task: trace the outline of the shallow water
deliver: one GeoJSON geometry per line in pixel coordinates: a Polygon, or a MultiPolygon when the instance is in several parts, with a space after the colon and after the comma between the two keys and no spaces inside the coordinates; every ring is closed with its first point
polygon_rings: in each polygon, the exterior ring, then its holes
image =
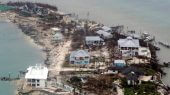
{"type": "MultiPolygon", "coordinates": [[[[0,20],[0,76],[4,76],[8,77],[10,73],[11,77],[17,77],[19,73],[19,71],[24,70],[29,66],[34,64],[43,62],[44,58],[44,57],[41,51],[34,45],[29,41],[27,40],[25,35],[14,25],[10,23],[0,20]]],[[[0,81],[0,95],[14,95],[15,87],[13,83],[9,82],[4,82],[0,81]]]]}
{"type": "MultiPolygon", "coordinates": [[[[25,1],[29,1],[46,3],[54,5],[59,7],[59,10],[70,13],[74,13],[78,14],[80,18],[87,18],[87,13],[89,12],[90,14],[89,19],[97,21],[101,23],[103,23],[109,26],[116,25],[127,25],[125,26],[129,28],[127,29],[134,29],[138,31],[136,32],[141,32],[146,31],[155,36],[157,40],[170,43],[170,26],[169,28],[170,22],[170,0],[37,0],[23,0],[25,1]]],[[[170,61],[170,50],[160,46],[162,50],[158,53],[159,58],[163,61],[168,62],[170,61]]],[[[170,69],[164,69],[167,73],[167,75],[163,80],[165,83],[170,85],[170,79],[169,81],[170,75],[170,69]]]]}

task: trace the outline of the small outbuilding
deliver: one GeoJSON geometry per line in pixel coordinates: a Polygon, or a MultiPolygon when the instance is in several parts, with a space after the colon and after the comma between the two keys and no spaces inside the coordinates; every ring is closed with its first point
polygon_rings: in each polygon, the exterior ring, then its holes
{"type": "Polygon", "coordinates": [[[144,57],[151,58],[151,53],[149,49],[149,48],[144,47],[140,47],[138,53],[138,55],[144,57]]]}
{"type": "Polygon", "coordinates": [[[76,50],[78,51],[73,51],[70,55],[70,63],[72,64],[85,65],[90,63],[90,56],[88,52],[89,51],[83,50],[76,50]]]}
{"type": "Polygon", "coordinates": [[[50,29],[53,31],[56,32],[61,32],[61,29],[57,27],[54,27],[50,29]]]}
{"type": "Polygon", "coordinates": [[[144,82],[153,81],[153,76],[140,76],[139,79],[140,83],[144,82]]]}
{"type": "Polygon", "coordinates": [[[114,60],[113,66],[114,65],[116,67],[125,67],[126,65],[126,64],[125,60],[114,60]]]}

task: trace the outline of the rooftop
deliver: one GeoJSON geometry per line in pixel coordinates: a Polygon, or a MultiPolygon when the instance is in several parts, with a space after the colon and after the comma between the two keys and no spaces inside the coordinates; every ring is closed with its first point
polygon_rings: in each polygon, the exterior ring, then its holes
{"type": "Polygon", "coordinates": [[[25,76],[26,79],[47,79],[48,73],[48,68],[44,66],[40,65],[35,65],[37,66],[31,66],[26,70],[28,71],[25,76]]]}
{"type": "Polygon", "coordinates": [[[89,57],[89,55],[88,51],[84,50],[79,50],[77,51],[73,51],[70,56],[71,58],[74,57],[89,57]]]}
{"type": "Polygon", "coordinates": [[[114,60],[114,63],[124,63],[125,64],[126,63],[125,60],[114,60]]]}
{"type": "Polygon", "coordinates": [[[104,39],[102,39],[98,36],[86,36],[86,39],[85,37],[86,41],[100,41],[104,39]]]}
{"type": "Polygon", "coordinates": [[[119,39],[118,41],[118,45],[121,47],[140,47],[139,42],[139,40],[137,39],[133,39],[132,37],[128,37],[125,39],[119,39]]]}
{"type": "Polygon", "coordinates": [[[54,31],[60,31],[60,28],[56,27],[50,28],[54,31]]]}
{"type": "Polygon", "coordinates": [[[139,56],[144,56],[150,58],[151,58],[151,53],[149,49],[149,48],[144,47],[140,47],[139,50],[139,56]]]}

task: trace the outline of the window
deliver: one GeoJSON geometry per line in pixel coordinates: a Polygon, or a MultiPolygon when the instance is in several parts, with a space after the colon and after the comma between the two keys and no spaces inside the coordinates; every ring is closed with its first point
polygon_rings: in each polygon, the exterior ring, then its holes
{"type": "Polygon", "coordinates": [[[33,84],[31,85],[34,87],[37,85],[33,84]]]}
{"type": "Polygon", "coordinates": [[[132,50],[133,50],[137,49],[133,47],[132,50]]]}
{"type": "Polygon", "coordinates": [[[127,50],[127,47],[124,47],[125,50],[127,50]]]}
{"type": "Polygon", "coordinates": [[[85,58],[81,57],[78,59],[82,60],[85,58]]]}
{"type": "Polygon", "coordinates": [[[88,59],[90,57],[86,56],[85,59],[88,59]]]}
{"type": "Polygon", "coordinates": [[[71,61],[71,64],[74,64],[74,61],[71,61]]]}
{"type": "Polygon", "coordinates": [[[97,42],[99,41],[94,41],[95,44],[99,43],[97,42]]]}
{"type": "Polygon", "coordinates": [[[32,79],[32,82],[35,82],[35,79],[32,79]]]}
{"type": "Polygon", "coordinates": [[[135,55],[138,56],[138,52],[135,52],[135,55]]]}
{"type": "Polygon", "coordinates": [[[147,52],[147,50],[143,50],[140,52],[147,52]]]}
{"type": "Polygon", "coordinates": [[[40,86],[40,84],[37,84],[37,86],[40,86]]]}
{"type": "Polygon", "coordinates": [[[85,64],[88,64],[88,61],[84,61],[85,64]]]}
{"type": "Polygon", "coordinates": [[[40,82],[39,78],[37,81],[38,82],[40,82]]]}
{"type": "Polygon", "coordinates": [[[31,79],[27,79],[27,82],[31,82],[31,79]]]}

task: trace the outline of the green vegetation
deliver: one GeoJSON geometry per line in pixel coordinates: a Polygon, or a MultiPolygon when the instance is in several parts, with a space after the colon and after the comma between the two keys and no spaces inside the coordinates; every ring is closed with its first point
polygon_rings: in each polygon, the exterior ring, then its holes
{"type": "Polygon", "coordinates": [[[124,89],[125,93],[124,91],[125,95],[135,95],[135,92],[133,88],[126,88],[124,89]]]}
{"type": "Polygon", "coordinates": [[[143,68],[146,74],[149,75],[155,75],[156,71],[151,68],[143,68]]]}
{"type": "Polygon", "coordinates": [[[124,88],[125,91],[125,95],[160,95],[157,91],[157,87],[154,83],[150,82],[143,82],[142,84],[132,87],[127,87],[129,86],[125,87],[125,90],[124,88]]]}

